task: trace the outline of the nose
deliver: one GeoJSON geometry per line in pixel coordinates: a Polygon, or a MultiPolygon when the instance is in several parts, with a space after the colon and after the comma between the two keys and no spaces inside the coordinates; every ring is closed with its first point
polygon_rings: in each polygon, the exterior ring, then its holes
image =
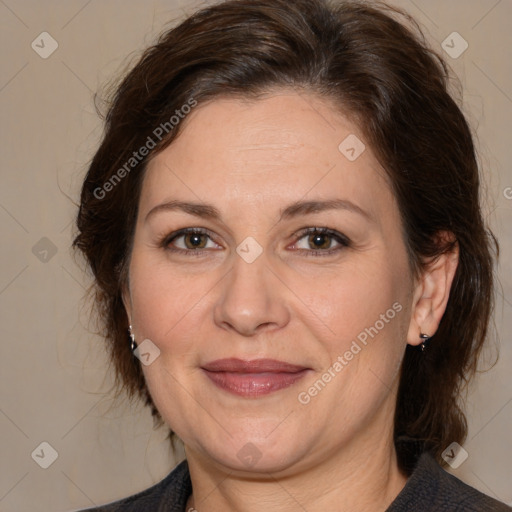
{"type": "Polygon", "coordinates": [[[272,331],[284,327],[289,321],[290,315],[286,299],[286,286],[274,275],[276,271],[269,268],[267,259],[264,253],[251,263],[249,263],[239,256],[235,255],[232,269],[221,282],[221,291],[214,308],[214,322],[221,328],[235,331],[244,336],[250,337],[267,330],[272,331]]]}

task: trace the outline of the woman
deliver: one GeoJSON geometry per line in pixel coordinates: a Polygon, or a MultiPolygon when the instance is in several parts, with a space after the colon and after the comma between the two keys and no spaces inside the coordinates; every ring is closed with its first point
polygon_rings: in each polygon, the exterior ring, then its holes
{"type": "Polygon", "coordinates": [[[472,138],[463,114],[447,92],[448,74],[444,64],[405,23],[412,21],[390,9],[346,1],[330,6],[322,0],[234,0],[204,9],[163,35],[144,55],[117,90],[106,119],[106,131],[83,185],[75,246],[84,253],[95,276],[99,308],[119,380],[130,394],[140,396],[184,443],[187,459],[158,485],[142,493],[95,510],[237,511],[340,510],[405,511],[510,510],[504,505],[472,489],[442,470],[447,456],[456,457],[466,435],[466,420],[458,402],[463,383],[474,373],[492,309],[493,236],[484,225],[478,201],[479,179],[472,138]]]}

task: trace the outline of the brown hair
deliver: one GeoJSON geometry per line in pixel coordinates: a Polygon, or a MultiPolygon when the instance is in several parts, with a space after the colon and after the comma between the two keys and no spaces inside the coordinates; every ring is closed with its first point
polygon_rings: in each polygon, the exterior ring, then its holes
{"type": "Polygon", "coordinates": [[[332,5],[322,0],[231,0],[201,10],[161,36],[156,44],[149,48],[117,88],[106,116],[104,137],[85,178],[77,221],[78,233],[73,245],[83,252],[95,276],[95,300],[119,383],[131,396],[141,396],[159,417],[147,390],[140,365],[131,353],[127,335],[128,322],[121,295],[127,272],[141,186],[147,160],[169,145],[179,132],[181,124],[170,120],[173,116],[183,118],[184,105],[200,104],[215,97],[230,95],[252,97],[278,87],[294,87],[327,97],[357,122],[388,175],[399,206],[412,269],[418,273],[425,261],[452,249],[454,244],[438,234],[452,232],[461,254],[445,315],[425,354],[408,345],[402,367],[395,419],[395,441],[401,466],[407,467],[407,451],[399,446],[402,438],[414,439],[442,463],[440,454],[452,441],[463,442],[467,432],[466,419],[459,403],[461,391],[476,370],[493,306],[493,250],[498,246],[491,232],[485,227],[479,203],[479,176],[472,136],[464,116],[448,91],[449,73],[443,60],[429,48],[418,26],[404,13],[380,4],[371,6],[357,1],[344,1],[332,5]],[[148,145],[150,137],[154,145],[146,156],[130,161],[137,149],[148,145]],[[156,127],[170,127],[162,137],[155,136],[156,127]]]}

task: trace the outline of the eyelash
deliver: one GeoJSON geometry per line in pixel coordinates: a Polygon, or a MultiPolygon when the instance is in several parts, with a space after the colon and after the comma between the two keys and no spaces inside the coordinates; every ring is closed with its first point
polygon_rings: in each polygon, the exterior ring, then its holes
{"type": "MultiPolygon", "coordinates": [[[[300,231],[295,235],[297,239],[294,245],[304,237],[310,235],[328,235],[340,245],[333,248],[324,250],[322,249],[297,249],[298,252],[303,253],[307,256],[320,257],[331,255],[343,249],[351,246],[350,240],[347,237],[336,231],[325,227],[310,227],[300,231]]],[[[211,232],[202,228],[183,228],[163,238],[159,245],[168,251],[196,256],[202,256],[211,249],[191,249],[171,248],[170,244],[177,239],[188,234],[193,234],[206,235],[209,239],[213,241],[211,232]]]]}
{"type": "Polygon", "coordinates": [[[339,244],[338,246],[326,250],[320,249],[296,249],[300,252],[303,253],[307,256],[320,257],[331,255],[340,251],[350,246],[350,240],[344,235],[334,230],[323,227],[313,227],[309,228],[305,228],[297,233],[297,240],[294,245],[303,238],[309,235],[327,235],[339,244]]]}

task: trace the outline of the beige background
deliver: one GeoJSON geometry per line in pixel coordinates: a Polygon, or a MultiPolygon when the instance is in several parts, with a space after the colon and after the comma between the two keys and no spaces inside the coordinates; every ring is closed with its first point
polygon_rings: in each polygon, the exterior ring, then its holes
{"type": "MultiPolygon", "coordinates": [[[[101,135],[101,125],[95,114],[91,95],[108,79],[154,38],[166,24],[182,18],[200,3],[188,1],[52,0],[0,0],[1,40],[3,52],[0,80],[0,106],[2,119],[0,213],[2,256],[0,275],[1,379],[1,439],[0,510],[5,511],[68,511],[111,501],[149,486],[166,475],[174,462],[162,431],[153,431],[149,413],[139,406],[122,405],[103,394],[110,384],[101,340],[87,332],[88,311],[81,301],[88,278],[73,261],[69,250],[76,201],[81,179],[101,135]],[[33,40],[45,30],[58,42],[58,50],[45,60],[30,47],[33,40]],[[49,442],[59,456],[47,470],[39,467],[30,455],[43,442],[49,442]]],[[[395,0],[421,22],[437,48],[452,31],[458,31],[470,46],[458,59],[447,58],[463,82],[465,109],[477,134],[482,163],[486,173],[487,215],[501,241],[502,255],[499,271],[502,286],[495,316],[494,349],[500,338],[501,356],[494,368],[482,376],[468,399],[470,431],[464,447],[470,457],[453,473],[473,486],[508,503],[512,503],[512,446],[510,432],[512,425],[512,348],[510,337],[512,329],[512,180],[511,165],[512,55],[512,0],[395,0]]],[[[494,354],[492,346],[487,355],[490,361],[494,354]]]]}

